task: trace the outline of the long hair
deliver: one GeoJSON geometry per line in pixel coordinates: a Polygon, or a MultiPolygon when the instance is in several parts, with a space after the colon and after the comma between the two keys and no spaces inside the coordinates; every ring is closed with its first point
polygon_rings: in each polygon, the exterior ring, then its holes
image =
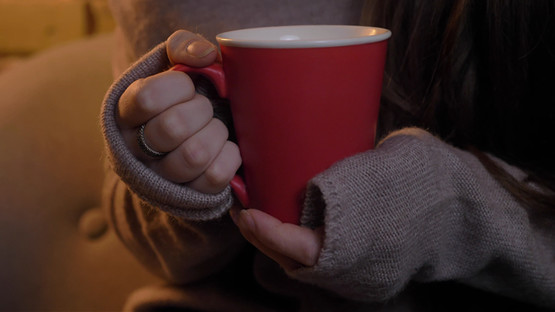
{"type": "Polygon", "coordinates": [[[382,133],[405,126],[417,126],[427,129],[453,145],[472,151],[496,179],[520,201],[528,206],[549,209],[555,207],[555,82],[555,0],[523,1],[519,0],[368,0],[363,15],[363,23],[392,29],[393,36],[390,41],[384,83],[380,121],[382,133]],[[489,153],[526,171],[530,175],[526,182],[517,181],[499,167],[484,153],[489,153]]]}

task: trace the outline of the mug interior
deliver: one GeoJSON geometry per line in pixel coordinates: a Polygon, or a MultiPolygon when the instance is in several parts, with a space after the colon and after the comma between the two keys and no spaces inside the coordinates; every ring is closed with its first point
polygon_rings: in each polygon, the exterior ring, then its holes
{"type": "Polygon", "coordinates": [[[390,31],[386,29],[374,27],[346,25],[298,25],[296,26],[284,26],[253,28],[231,31],[219,34],[216,38],[221,45],[228,46],[258,48],[299,48],[343,46],[370,43],[381,41],[388,39],[391,35],[390,31]]]}

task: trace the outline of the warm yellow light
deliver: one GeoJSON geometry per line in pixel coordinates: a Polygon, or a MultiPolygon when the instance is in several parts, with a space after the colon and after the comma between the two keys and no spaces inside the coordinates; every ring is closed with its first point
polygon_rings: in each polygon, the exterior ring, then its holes
{"type": "Polygon", "coordinates": [[[0,54],[12,54],[29,53],[60,43],[78,39],[96,32],[105,32],[113,29],[113,24],[107,8],[106,0],[0,0],[0,54]]]}

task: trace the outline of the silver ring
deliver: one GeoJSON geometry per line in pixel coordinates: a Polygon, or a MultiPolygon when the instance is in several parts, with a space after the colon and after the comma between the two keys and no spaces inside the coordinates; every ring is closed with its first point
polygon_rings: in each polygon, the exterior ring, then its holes
{"type": "Polygon", "coordinates": [[[146,142],[144,134],[145,126],[146,128],[146,123],[140,126],[137,132],[137,138],[138,144],[142,151],[148,156],[154,158],[161,158],[168,154],[167,152],[159,152],[150,147],[146,142]]]}

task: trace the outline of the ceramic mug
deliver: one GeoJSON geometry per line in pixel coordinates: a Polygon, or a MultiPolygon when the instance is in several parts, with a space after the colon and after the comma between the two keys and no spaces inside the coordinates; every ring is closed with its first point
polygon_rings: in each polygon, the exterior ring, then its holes
{"type": "Polygon", "coordinates": [[[285,222],[298,224],[303,203],[303,195],[308,181],[337,161],[360,152],[373,148],[378,115],[387,45],[391,32],[383,28],[340,25],[302,25],[243,29],[219,34],[216,38],[220,46],[222,63],[198,69],[177,64],[173,69],[191,73],[199,73],[210,79],[216,87],[221,97],[229,99],[238,142],[243,162],[244,181],[237,176],[231,183],[233,191],[244,206],[262,210],[285,222]]]}

